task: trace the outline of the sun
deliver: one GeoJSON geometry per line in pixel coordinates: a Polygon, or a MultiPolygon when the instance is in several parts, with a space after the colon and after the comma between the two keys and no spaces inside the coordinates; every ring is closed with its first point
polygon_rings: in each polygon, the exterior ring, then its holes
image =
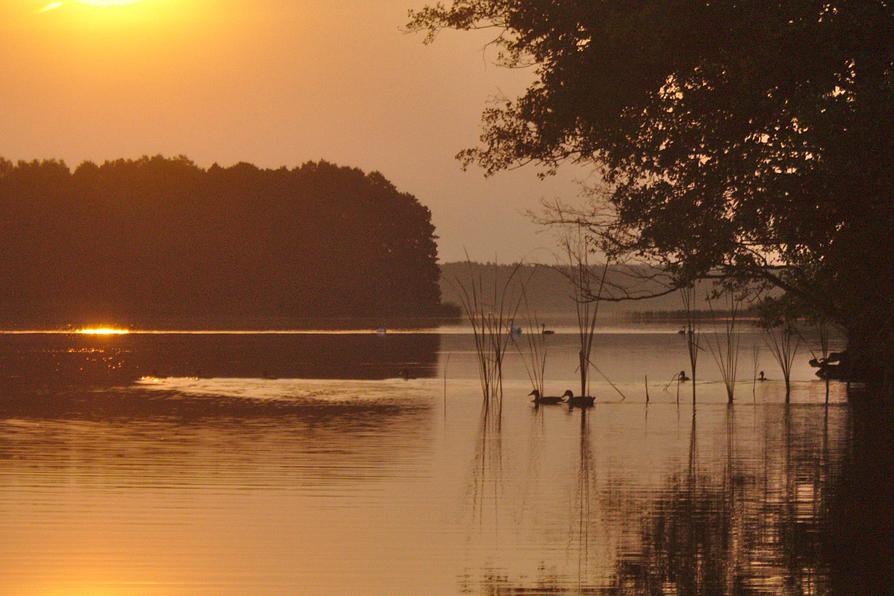
{"type": "MultiPolygon", "coordinates": [[[[143,0],[74,0],[73,2],[69,2],[70,4],[75,2],[82,5],[99,8],[105,8],[135,4],[143,0]]],[[[41,12],[47,12],[61,8],[67,4],[63,1],[56,1],[44,6],[41,10],[41,12]]]]}
{"type": "Polygon", "coordinates": [[[78,329],[76,333],[83,335],[105,336],[120,335],[128,335],[130,330],[107,327],[93,327],[91,328],[86,328],[78,329]]]}

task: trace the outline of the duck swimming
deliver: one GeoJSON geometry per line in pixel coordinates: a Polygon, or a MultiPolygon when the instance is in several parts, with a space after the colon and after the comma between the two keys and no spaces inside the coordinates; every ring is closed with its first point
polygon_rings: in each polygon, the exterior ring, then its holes
{"type": "Polygon", "coordinates": [[[571,407],[592,407],[595,402],[595,398],[592,396],[574,396],[573,392],[569,389],[563,394],[562,398],[567,398],[566,401],[571,407]]]}
{"type": "Polygon", "coordinates": [[[539,390],[536,389],[527,395],[534,397],[533,402],[538,405],[552,405],[562,403],[564,396],[542,396],[539,390]]]}

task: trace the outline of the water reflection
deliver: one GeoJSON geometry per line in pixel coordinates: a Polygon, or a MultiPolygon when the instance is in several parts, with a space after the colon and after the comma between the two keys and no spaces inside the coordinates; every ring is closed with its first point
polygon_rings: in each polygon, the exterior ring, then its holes
{"type": "Polygon", "coordinates": [[[502,497],[503,461],[502,447],[501,420],[494,406],[486,403],[482,405],[475,454],[473,460],[470,487],[472,521],[479,529],[489,523],[497,532],[499,527],[499,508],[502,497]]]}
{"type": "MultiPolygon", "coordinates": [[[[844,454],[841,473],[825,488],[829,495],[827,502],[831,530],[823,535],[822,554],[830,568],[830,585],[833,593],[889,594],[894,581],[894,491],[891,484],[894,477],[894,417],[888,407],[874,403],[873,395],[857,394],[854,401],[849,445],[844,454]]],[[[827,446],[828,453],[835,453],[834,442],[827,446]]]]}
{"type": "MultiPolygon", "coordinates": [[[[841,482],[849,421],[847,408],[775,406],[757,409],[731,406],[700,408],[697,416],[688,416],[687,432],[679,437],[686,449],[658,482],[652,486],[643,465],[612,462],[613,472],[601,478],[594,471],[614,458],[595,456],[600,450],[619,451],[602,437],[590,435],[591,422],[606,412],[598,407],[574,420],[579,425],[575,496],[567,521],[567,556],[550,566],[548,541],[542,541],[543,560],[523,577],[496,567],[484,568],[474,581],[466,574],[459,585],[469,592],[502,593],[535,593],[547,589],[551,592],[644,594],[649,593],[827,593],[834,590],[834,566],[826,551],[828,539],[842,528],[834,518],[833,486],[841,482]]],[[[655,434],[643,438],[638,447],[649,452],[655,434]]],[[[848,580],[853,587],[873,577],[851,575],[848,580]]],[[[670,434],[667,419],[654,432],[670,434]]],[[[889,549],[880,555],[891,560],[889,549]]]]}
{"type": "MultiPolygon", "coordinates": [[[[762,454],[740,454],[736,451],[747,444],[735,435],[743,430],[735,422],[735,409],[727,408],[726,446],[721,467],[699,459],[697,417],[692,417],[688,470],[667,478],[658,498],[646,505],[640,517],[640,545],[635,551],[619,553],[614,588],[625,593],[746,593],[828,593],[828,562],[819,554],[822,537],[828,528],[828,492],[831,477],[838,475],[840,462],[828,458],[829,418],[814,408],[793,411],[787,406],[782,413],[769,410],[765,419],[762,454]]],[[[846,412],[832,411],[832,424],[840,431],[847,425],[846,412]]]]}
{"type": "Polygon", "coordinates": [[[138,334],[121,336],[97,336],[52,334],[16,335],[0,334],[0,382],[4,388],[13,389],[29,386],[90,385],[96,386],[126,385],[143,376],[169,377],[304,378],[344,379],[428,378],[435,375],[440,338],[436,333],[377,335],[372,334],[210,335],[185,334],[179,335],[138,334]]]}
{"type": "Polygon", "coordinates": [[[577,588],[581,591],[584,587],[589,566],[589,544],[592,531],[591,521],[591,512],[592,498],[595,492],[593,462],[590,438],[590,427],[588,419],[589,411],[585,409],[581,409],[578,415],[580,419],[579,462],[577,477],[576,498],[577,511],[576,548],[578,553],[577,588]]]}
{"type": "MultiPolygon", "coordinates": [[[[437,368],[438,340],[411,337],[388,354],[371,346],[382,337],[323,339],[320,350],[276,338],[219,346],[165,344],[119,343],[129,376],[158,353],[176,373],[206,359],[211,376],[176,375],[123,385],[12,383],[15,374],[37,374],[63,344],[2,344],[6,362],[36,360],[7,370],[0,410],[0,593],[227,593],[311,593],[765,593],[885,593],[892,567],[892,421],[846,404],[833,386],[833,405],[824,406],[824,386],[804,384],[801,403],[785,405],[766,383],[756,401],[726,405],[721,387],[702,386],[697,414],[670,396],[656,395],[648,406],[632,389],[626,402],[601,401],[591,410],[531,406],[523,373],[507,379],[502,421],[482,405],[475,376],[463,374],[468,349],[450,348],[449,398],[437,368]],[[376,375],[360,370],[351,378],[268,378],[245,374],[263,361],[280,361],[290,374],[304,370],[292,362],[311,358],[317,370],[337,370],[325,361],[338,352],[347,360],[375,362],[376,375]],[[384,373],[397,362],[431,362],[427,373],[406,381],[384,373]],[[258,353],[227,361],[227,354],[250,348],[258,353]]],[[[631,352],[640,370],[675,369],[677,353],[648,349],[649,336],[624,340],[629,349],[603,352],[600,369],[632,370],[631,352]]],[[[557,364],[573,371],[573,351],[557,364]]],[[[595,384],[597,396],[611,396],[611,387],[595,384]]]]}

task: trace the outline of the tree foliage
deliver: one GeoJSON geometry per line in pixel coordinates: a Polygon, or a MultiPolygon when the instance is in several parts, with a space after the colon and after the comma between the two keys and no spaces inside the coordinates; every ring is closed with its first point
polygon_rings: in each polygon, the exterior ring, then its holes
{"type": "Polygon", "coordinates": [[[0,314],[9,321],[56,322],[71,321],[211,323],[230,324],[328,316],[378,316],[430,314],[439,307],[437,248],[429,210],[408,194],[399,192],[384,176],[318,161],[292,169],[263,170],[249,164],[201,169],[185,158],[146,157],[136,160],[117,160],[98,165],[86,162],[73,171],[59,161],[0,163],[0,314]]]}
{"type": "Polygon", "coordinates": [[[698,278],[717,276],[774,285],[786,290],[788,298],[843,324],[854,341],[879,344],[892,338],[894,266],[887,240],[894,221],[894,4],[880,0],[688,1],[570,0],[456,0],[411,13],[410,29],[428,31],[430,41],[441,29],[493,29],[501,63],[510,67],[532,66],[535,78],[523,95],[491,105],[484,111],[481,144],[459,154],[465,164],[478,163],[489,173],[534,162],[547,174],[565,162],[593,163],[606,181],[598,202],[561,216],[588,224],[603,251],[616,257],[636,256],[663,266],[681,287],[698,278]]]}

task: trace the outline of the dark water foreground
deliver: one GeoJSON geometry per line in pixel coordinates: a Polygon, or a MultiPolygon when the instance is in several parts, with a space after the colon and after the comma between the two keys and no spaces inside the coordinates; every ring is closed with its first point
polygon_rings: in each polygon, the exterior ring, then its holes
{"type": "MultiPolygon", "coordinates": [[[[696,411],[667,381],[686,351],[673,334],[635,329],[600,336],[596,360],[626,399],[604,382],[593,385],[600,403],[590,411],[530,407],[520,358],[511,354],[502,424],[482,415],[469,337],[456,334],[228,336],[0,336],[0,524],[0,593],[218,594],[225,593],[836,593],[887,593],[893,579],[894,443],[891,418],[865,400],[848,402],[843,386],[832,384],[827,406],[824,385],[799,368],[791,405],[784,405],[779,381],[756,385],[743,376],[736,403],[729,407],[707,356],[696,411]],[[649,406],[644,403],[643,374],[652,378],[649,406]]],[[[573,338],[558,335],[551,349],[552,390],[574,385],[573,338]]]]}

